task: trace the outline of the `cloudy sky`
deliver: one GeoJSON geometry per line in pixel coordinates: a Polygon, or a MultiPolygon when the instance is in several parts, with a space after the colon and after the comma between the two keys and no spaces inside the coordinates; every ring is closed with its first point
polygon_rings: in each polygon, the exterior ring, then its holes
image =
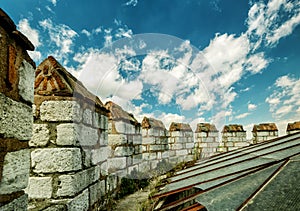
{"type": "Polygon", "coordinates": [[[49,55],[53,56],[103,101],[112,100],[134,114],[139,121],[145,115],[161,119],[168,128],[171,121],[176,121],[189,123],[194,127],[197,122],[213,122],[221,130],[224,124],[243,124],[249,135],[254,124],[265,122],[276,122],[280,130],[280,134],[284,134],[287,122],[300,121],[300,2],[292,0],[249,1],[223,0],[150,0],[21,0],[1,1],[1,6],[15,22],[17,26],[32,42],[37,49],[29,54],[38,64],[49,55]]]}

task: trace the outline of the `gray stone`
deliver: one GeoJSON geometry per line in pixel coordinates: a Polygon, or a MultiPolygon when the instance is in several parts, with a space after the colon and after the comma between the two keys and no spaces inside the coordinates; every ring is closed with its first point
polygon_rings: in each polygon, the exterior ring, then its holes
{"type": "Polygon", "coordinates": [[[68,210],[73,211],[87,211],[89,208],[89,194],[88,189],[84,191],[79,195],[77,196],[67,204],[68,210]]]}
{"type": "Polygon", "coordinates": [[[42,147],[47,145],[49,140],[49,131],[47,127],[47,124],[33,124],[33,128],[32,137],[30,141],[29,142],[29,146],[33,147],[40,146],[42,147]]]}
{"type": "Polygon", "coordinates": [[[100,180],[102,181],[99,181],[93,185],[90,186],[89,189],[90,202],[90,206],[91,206],[98,201],[105,195],[105,180],[100,180]]]}
{"type": "Polygon", "coordinates": [[[13,152],[9,152],[5,155],[3,164],[2,177],[0,183],[0,194],[9,194],[17,191],[21,191],[23,189],[27,187],[28,183],[30,164],[30,153],[29,149],[26,149],[22,150],[13,152]]]}
{"type": "Polygon", "coordinates": [[[15,199],[11,202],[5,205],[0,207],[1,211],[27,211],[27,207],[28,201],[27,194],[25,194],[19,197],[20,198],[15,199]]]}
{"type": "Polygon", "coordinates": [[[127,136],[123,134],[108,134],[108,144],[111,145],[119,145],[126,144],[127,142],[127,136]]]}
{"type": "Polygon", "coordinates": [[[108,161],[108,169],[110,173],[113,170],[123,169],[126,168],[127,164],[126,159],[127,161],[126,157],[119,157],[115,158],[109,158],[108,161]]]}
{"type": "Polygon", "coordinates": [[[92,152],[92,155],[91,159],[92,157],[91,161],[92,159],[92,165],[97,165],[99,163],[106,161],[110,153],[110,148],[108,147],[101,147],[97,149],[92,149],[91,154],[92,152]]]}
{"type": "Polygon", "coordinates": [[[24,100],[29,102],[33,103],[34,88],[35,72],[35,71],[31,64],[30,65],[27,61],[23,60],[18,70],[19,74],[19,83],[18,85],[19,93],[24,100]]]}
{"type": "Polygon", "coordinates": [[[85,109],[83,113],[83,123],[90,125],[94,124],[93,123],[93,120],[92,111],[89,109],[85,109]]]}
{"type": "Polygon", "coordinates": [[[100,173],[96,167],[93,167],[86,170],[78,172],[74,174],[62,175],[58,177],[58,183],[59,181],[58,189],[56,195],[60,197],[63,196],[73,196],[80,192],[99,179],[100,175],[100,173]]]}
{"type": "Polygon", "coordinates": [[[50,177],[30,177],[28,186],[25,190],[25,191],[29,196],[29,198],[34,199],[42,199],[51,198],[52,194],[52,178],[50,177]]]}
{"type": "Polygon", "coordinates": [[[42,121],[73,121],[80,122],[82,119],[82,109],[81,109],[79,104],[75,101],[45,101],[41,104],[40,109],[40,117],[42,121]]]}
{"type": "Polygon", "coordinates": [[[33,123],[32,108],[26,105],[19,102],[13,100],[0,93],[0,136],[2,133],[5,138],[15,138],[21,140],[28,140],[31,138],[32,134],[32,125],[33,123]]]}
{"type": "Polygon", "coordinates": [[[58,172],[73,171],[81,169],[81,165],[82,165],[80,149],[78,148],[50,148],[46,149],[36,149],[31,152],[31,160],[32,170],[36,173],[51,173],[58,172]]]}
{"type": "Polygon", "coordinates": [[[128,147],[126,146],[119,146],[121,147],[116,147],[114,151],[114,156],[119,156],[117,157],[125,156],[129,156],[133,154],[134,152],[134,148],[129,146],[128,147]]]}
{"type": "Polygon", "coordinates": [[[98,130],[84,125],[73,123],[64,123],[57,126],[57,138],[56,143],[57,145],[68,146],[79,146],[77,145],[86,146],[93,146],[97,144],[99,139],[98,132],[98,130]]]}

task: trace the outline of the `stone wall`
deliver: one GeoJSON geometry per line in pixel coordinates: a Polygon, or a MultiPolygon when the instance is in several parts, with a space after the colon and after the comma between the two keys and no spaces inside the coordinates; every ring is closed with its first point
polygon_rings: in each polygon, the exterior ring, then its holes
{"type": "Polygon", "coordinates": [[[259,143],[279,137],[278,136],[278,131],[277,127],[275,123],[260,123],[262,124],[254,125],[253,128],[252,132],[253,136],[253,142],[254,144],[259,143]]]}
{"type": "Polygon", "coordinates": [[[169,166],[164,165],[169,162],[169,153],[168,136],[168,132],[165,127],[162,121],[152,118],[144,117],[142,121],[142,145],[143,161],[140,169],[145,172],[158,170],[160,174],[168,170],[169,170],[169,166]]]}
{"type": "Polygon", "coordinates": [[[133,115],[125,111],[118,105],[112,102],[108,102],[104,105],[109,111],[109,117],[108,126],[109,130],[108,139],[108,143],[110,150],[108,161],[108,169],[109,173],[114,174],[120,177],[126,177],[132,174],[132,172],[139,172],[139,166],[142,160],[142,151],[141,146],[142,142],[141,127],[140,123],[135,119],[133,115]]]}
{"type": "Polygon", "coordinates": [[[200,159],[209,157],[217,153],[217,150],[220,143],[219,142],[219,132],[215,126],[214,124],[204,123],[198,123],[197,126],[195,133],[195,152],[197,156],[197,159],[200,159]]]}
{"type": "Polygon", "coordinates": [[[242,125],[233,124],[231,125],[225,125],[222,131],[222,142],[220,146],[219,151],[229,151],[233,150],[246,146],[250,145],[250,143],[246,138],[246,131],[244,130],[242,125]]]}
{"type": "Polygon", "coordinates": [[[28,209],[35,210],[41,210],[46,208],[66,210],[87,210],[93,207],[105,204],[105,194],[112,190],[112,183],[108,186],[107,162],[108,152],[107,141],[108,143],[107,120],[108,112],[98,98],[85,89],[83,85],[65,70],[54,58],[50,56],[46,59],[37,67],[34,88],[34,114],[33,135],[29,143],[31,155],[31,160],[29,184],[25,191],[28,193],[30,205],[28,209]]]}
{"type": "Polygon", "coordinates": [[[33,92],[33,85],[35,64],[28,55],[26,50],[34,50],[34,46],[30,42],[24,35],[17,31],[14,23],[4,11],[0,8],[0,99],[0,211],[21,210],[27,210],[27,196],[23,190],[27,186],[28,182],[30,162],[30,152],[28,148],[28,142],[31,137],[32,125],[33,119],[32,114],[33,92]]]}
{"type": "Polygon", "coordinates": [[[169,143],[169,162],[173,164],[177,164],[181,162],[186,162],[194,160],[194,141],[193,132],[189,124],[172,122],[170,126],[169,131],[170,135],[168,143],[169,143]]]}

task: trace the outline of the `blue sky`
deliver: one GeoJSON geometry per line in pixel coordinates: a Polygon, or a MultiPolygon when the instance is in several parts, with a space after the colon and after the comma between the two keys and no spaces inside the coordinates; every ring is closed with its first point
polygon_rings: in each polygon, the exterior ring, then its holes
{"type": "Polygon", "coordinates": [[[168,128],[171,121],[189,122],[194,128],[197,122],[212,122],[221,130],[224,124],[238,123],[243,124],[249,135],[254,124],[265,122],[276,122],[280,130],[280,134],[284,134],[287,122],[300,121],[300,2],[285,0],[256,1],[216,0],[211,1],[201,0],[84,0],[45,0],[41,1],[25,0],[1,1],[1,6],[12,18],[19,28],[36,46],[36,51],[29,53],[38,65],[47,55],[52,55],[104,102],[112,100],[131,112],[140,120],[145,115],[161,119],[168,128]]]}

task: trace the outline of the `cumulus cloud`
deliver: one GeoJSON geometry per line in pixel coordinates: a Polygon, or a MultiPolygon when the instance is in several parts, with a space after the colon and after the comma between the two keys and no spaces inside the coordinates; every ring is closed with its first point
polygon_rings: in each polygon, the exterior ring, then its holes
{"type": "Polygon", "coordinates": [[[73,42],[75,38],[78,34],[68,26],[64,24],[57,24],[55,25],[50,19],[46,19],[44,20],[39,22],[39,25],[46,31],[47,31],[50,38],[50,46],[53,42],[56,46],[55,50],[56,49],[52,54],[58,59],[63,59],[61,58],[67,59],[67,55],[71,53],[73,53],[72,47],[74,43],[73,42]]]}
{"type": "Polygon", "coordinates": [[[289,115],[293,115],[296,118],[300,114],[296,111],[298,111],[300,106],[300,79],[298,79],[294,77],[289,75],[285,75],[278,78],[275,82],[273,86],[272,86],[274,91],[273,92],[269,97],[267,97],[265,101],[269,104],[270,109],[269,109],[275,119],[283,119],[289,116],[289,115]]]}
{"type": "Polygon", "coordinates": [[[257,105],[250,103],[248,103],[248,111],[252,111],[256,109],[257,107],[257,105]]]}
{"type": "Polygon", "coordinates": [[[32,42],[35,47],[35,51],[29,51],[29,54],[34,61],[38,61],[40,60],[42,56],[40,51],[36,50],[41,46],[40,35],[40,34],[38,30],[34,29],[30,26],[29,20],[25,18],[26,19],[21,19],[18,24],[18,27],[21,32],[32,42]]]}
{"type": "Polygon", "coordinates": [[[236,116],[235,119],[242,119],[250,115],[250,113],[248,112],[244,113],[241,114],[236,116]]]}
{"type": "Polygon", "coordinates": [[[291,34],[293,30],[300,22],[300,3],[296,1],[280,0],[272,0],[267,3],[264,3],[260,1],[253,4],[248,13],[247,25],[248,27],[247,34],[253,42],[252,44],[254,49],[260,48],[261,44],[268,46],[275,46],[280,39],[291,34]]]}

